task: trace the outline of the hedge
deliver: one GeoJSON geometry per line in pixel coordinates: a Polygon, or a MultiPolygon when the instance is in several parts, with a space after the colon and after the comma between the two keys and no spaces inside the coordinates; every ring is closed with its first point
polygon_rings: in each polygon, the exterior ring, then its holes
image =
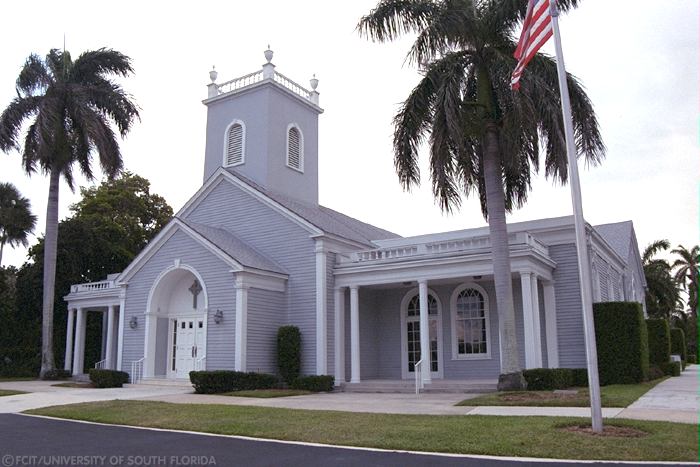
{"type": "Polygon", "coordinates": [[[687,363],[690,364],[695,364],[697,363],[696,356],[692,355],[688,355],[687,359],[688,357],[687,363]]]}
{"type": "Polygon", "coordinates": [[[329,392],[333,390],[334,384],[334,377],[327,375],[311,375],[297,378],[293,381],[290,386],[292,389],[305,390],[313,392],[329,392]]]}
{"type": "Polygon", "coordinates": [[[678,328],[670,328],[670,340],[671,354],[680,355],[684,368],[687,361],[687,350],[684,333],[682,329],[678,328]]]}
{"type": "Polygon", "coordinates": [[[274,375],[262,373],[221,370],[217,371],[191,371],[189,375],[196,393],[201,394],[212,394],[230,392],[242,390],[269,389],[279,387],[280,385],[279,379],[274,375]]]}
{"type": "Polygon", "coordinates": [[[104,369],[90,369],[89,372],[90,379],[94,386],[98,388],[118,388],[123,386],[123,384],[129,382],[129,374],[121,371],[104,369]]]}
{"type": "Polygon", "coordinates": [[[638,383],[648,379],[649,365],[649,352],[647,331],[641,304],[636,302],[607,302],[593,304],[600,380],[600,385],[638,383]]]}
{"type": "Polygon", "coordinates": [[[579,368],[575,369],[571,369],[572,373],[572,387],[587,387],[589,383],[588,380],[588,374],[586,368],[579,368]]]}
{"type": "Polygon", "coordinates": [[[650,365],[655,365],[660,366],[670,361],[671,351],[671,340],[668,322],[664,319],[647,319],[646,322],[648,338],[649,354],[649,361],[650,365]]]}
{"type": "Polygon", "coordinates": [[[677,377],[675,376],[680,376],[681,372],[681,362],[669,362],[662,366],[661,368],[665,375],[672,376],[677,377]]]}
{"type": "Polygon", "coordinates": [[[277,362],[279,372],[283,380],[289,384],[298,378],[301,370],[301,334],[299,328],[295,326],[283,326],[278,329],[277,340],[277,362]]]}
{"type": "Polygon", "coordinates": [[[573,377],[572,370],[567,368],[554,368],[552,369],[541,368],[537,369],[531,369],[523,371],[523,375],[527,383],[527,390],[545,390],[564,389],[573,386],[573,377]]]}

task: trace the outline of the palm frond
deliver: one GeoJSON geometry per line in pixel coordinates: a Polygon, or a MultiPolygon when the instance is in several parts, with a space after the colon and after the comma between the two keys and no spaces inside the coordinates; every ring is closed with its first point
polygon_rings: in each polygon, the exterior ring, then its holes
{"type": "Polygon", "coordinates": [[[48,87],[52,82],[52,78],[44,63],[39,56],[35,54],[31,54],[27,59],[16,81],[16,88],[18,95],[29,97],[36,93],[40,93],[48,87]]]}
{"type": "Polygon", "coordinates": [[[432,0],[382,0],[369,14],[361,18],[357,26],[358,33],[376,42],[385,42],[394,40],[403,34],[412,33],[420,33],[439,12],[440,4],[432,0]]]}
{"type": "Polygon", "coordinates": [[[115,50],[104,48],[83,52],[75,61],[71,69],[71,77],[73,81],[80,83],[92,83],[106,75],[114,75],[126,77],[134,72],[133,68],[129,57],[115,50]]]}
{"type": "Polygon", "coordinates": [[[24,121],[32,117],[38,110],[41,103],[41,97],[29,96],[27,97],[16,97],[0,115],[0,150],[7,152],[13,149],[21,150],[18,139],[21,128],[24,121]]]}

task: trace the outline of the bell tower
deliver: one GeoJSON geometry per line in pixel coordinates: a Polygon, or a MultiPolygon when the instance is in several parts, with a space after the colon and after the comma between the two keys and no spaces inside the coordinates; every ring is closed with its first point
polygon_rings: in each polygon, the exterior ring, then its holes
{"type": "Polygon", "coordinates": [[[207,107],[207,118],[204,175],[205,181],[220,167],[240,174],[269,190],[278,192],[307,203],[318,204],[318,116],[324,111],[319,105],[318,81],[314,76],[310,81],[310,91],[275,70],[275,66],[272,62],[273,53],[269,48],[265,52],[266,61],[261,70],[221,83],[217,83],[218,73],[213,69],[209,74],[211,82],[208,86],[208,97],[203,102],[207,107]]]}

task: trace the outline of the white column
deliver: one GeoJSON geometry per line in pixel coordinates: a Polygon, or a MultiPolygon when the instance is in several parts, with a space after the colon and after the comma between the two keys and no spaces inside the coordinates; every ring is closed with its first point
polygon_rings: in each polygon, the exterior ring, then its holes
{"type": "Polygon", "coordinates": [[[76,311],[76,324],[74,346],[72,375],[78,375],[84,372],[83,364],[84,366],[84,346],[86,326],[86,311],[79,307],[76,311]]]}
{"type": "Polygon", "coordinates": [[[525,365],[527,369],[536,368],[534,334],[534,330],[532,304],[532,293],[531,278],[532,274],[529,272],[521,272],[521,279],[522,303],[523,312],[524,334],[525,358],[526,363],[525,365]]]}
{"type": "Polygon", "coordinates": [[[236,371],[246,371],[247,355],[247,310],[248,286],[243,284],[242,280],[238,278],[235,285],[236,291],[235,326],[235,354],[234,367],[236,371]]]}
{"type": "Polygon", "coordinates": [[[334,291],[334,318],[335,340],[334,338],[335,350],[334,354],[335,360],[335,384],[338,385],[345,382],[345,288],[338,287],[334,291]]]}
{"type": "Polygon", "coordinates": [[[420,313],[419,317],[420,321],[420,339],[422,367],[422,378],[424,383],[431,383],[430,367],[431,369],[430,361],[431,357],[430,352],[429,320],[428,291],[427,281],[419,281],[419,299],[420,313]]]}
{"type": "Polygon", "coordinates": [[[144,333],[145,337],[144,352],[143,373],[143,377],[151,377],[155,376],[155,361],[156,351],[157,329],[157,315],[154,313],[148,313],[144,315],[145,321],[145,331],[144,333]]]}
{"type": "Polygon", "coordinates": [[[120,371],[122,370],[122,365],[123,343],[125,323],[125,298],[120,299],[120,304],[118,312],[119,317],[118,321],[117,338],[117,354],[116,369],[120,371]]]}
{"type": "Polygon", "coordinates": [[[108,315],[109,311],[102,313],[102,324],[101,347],[100,361],[106,359],[106,352],[108,325],[108,315]]]}
{"type": "Polygon", "coordinates": [[[321,240],[317,240],[316,247],[316,374],[323,375],[327,374],[327,275],[327,256],[321,240]]]}
{"type": "Polygon", "coordinates": [[[75,315],[75,309],[68,309],[67,320],[66,343],[64,363],[64,369],[67,371],[71,371],[72,366],[73,346],[74,325],[75,315]]]}
{"type": "Polygon", "coordinates": [[[557,330],[556,313],[555,291],[553,282],[543,282],[543,289],[546,334],[547,347],[548,365],[549,368],[559,368],[559,362],[557,330]]]}
{"type": "Polygon", "coordinates": [[[350,286],[350,304],[351,326],[351,383],[360,383],[360,345],[359,310],[359,295],[357,286],[350,286]]]}
{"type": "Polygon", "coordinates": [[[107,313],[107,329],[106,352],[105,356],[106,362],[106,368],[111,369],[115,369],[114,354],[114,331],[116,316],[116,305],[109,305],[107,313]]]}
{"type": "Polygon", "coordinates": [[[533,314],[533,341],[535,348],[535,363],[537,369],[543,367],[542,354],[541,324],[540,315],[540,307],[538,289],[538,278],[536,274],[532,274],[531,279],[532,312],[533,314]]]}

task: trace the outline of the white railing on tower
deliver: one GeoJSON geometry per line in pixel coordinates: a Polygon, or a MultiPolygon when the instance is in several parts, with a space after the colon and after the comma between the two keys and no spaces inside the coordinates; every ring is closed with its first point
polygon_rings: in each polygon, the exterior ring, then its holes
{"type": "Polygon", "coordinates": [[[237,90],[257,83],[263,81],[263,74],[262,70],[260,70],[234,79],[233,79],[217,85],[217,87],[219,94],[223,94],[237,90]]]}
{"type": "Polygon", "coordinates": [[[71,293],[86,292],[91,292],[95,291],[111,289],[115,288],[115,283],[111,280],[107,280],[103,281],[87,283],[73,285],[71,287],[71,293]]]}
{"type": "Polygon", "coordinates": [[[280,73],[275,72],[273,76],[274,81],[278,83],[287,89],[300,96],[306,99],[311,99],[311,92],[302,86],[280,73]]]}
{"type": "Polygon", "coordinates": [[[141,359],[131,362],[131,369],[130,376],[131,384],[135,384],[143,378],[143,363],[146,358],[141,358],[141,359]]]}

